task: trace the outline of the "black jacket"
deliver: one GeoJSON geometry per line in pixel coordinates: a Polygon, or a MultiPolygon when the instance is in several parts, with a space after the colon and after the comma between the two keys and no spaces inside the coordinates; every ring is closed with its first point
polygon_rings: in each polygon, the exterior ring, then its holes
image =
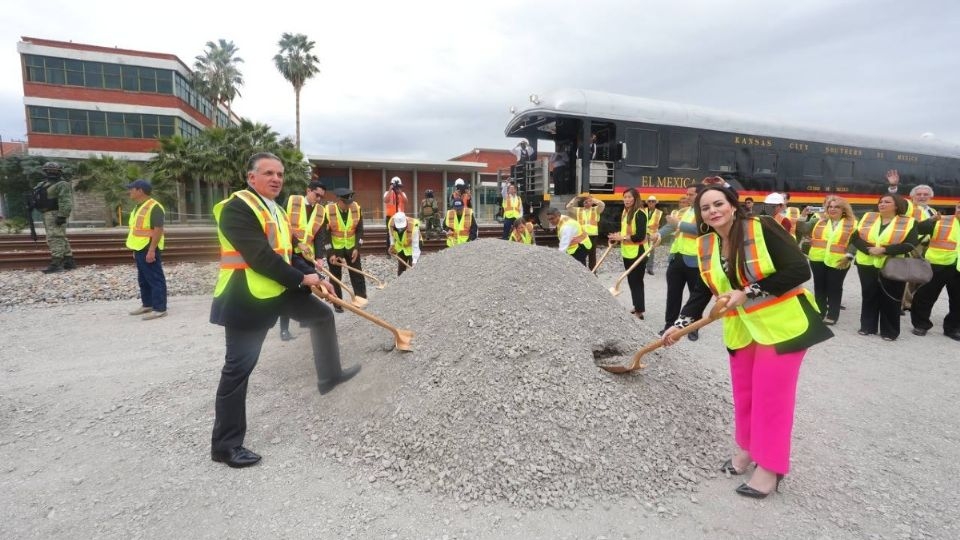
{"type": "Polygon", "coordinates": [[[234,197],[223,207],[219,223],[219,230],[241,255],[246,263],[256,272],[285,286],[288,290],[276,298],[264,300],[253,297],[249,292],[244,271],[234,271],[223,293],[212,300],[210,323],[247,330],[271,328],[276,322],[280,308],[288,295],[310,293],[299,286],[305,274],[287,263],[271,249],[258,218],[243,200],[234,197]]]}

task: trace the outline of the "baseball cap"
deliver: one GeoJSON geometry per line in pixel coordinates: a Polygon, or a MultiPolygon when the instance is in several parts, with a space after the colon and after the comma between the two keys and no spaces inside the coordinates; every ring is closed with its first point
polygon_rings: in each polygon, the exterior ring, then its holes
{"type": "Polygon", "coordinates": [[[144,179],[138,179],[130,183],[125,186],[125,189],[141,189],[144,193],[149,194],[152,190],[152,186],[150,182],[144,179]]]}
{"type": "Polygon", "coordinates": [[[463,203],[462,200],[458,199],[455,199],[453,202],[453,206],[455,209],[459,209],[463,207],[463,203]]]}
{"type": "Polygon", "coordinates": [[[404,212],[397,212],[393,217],[393,224],[397,229],[401,229],[406,228],[407,224],[407,220],[406,216],[404,212]]]}

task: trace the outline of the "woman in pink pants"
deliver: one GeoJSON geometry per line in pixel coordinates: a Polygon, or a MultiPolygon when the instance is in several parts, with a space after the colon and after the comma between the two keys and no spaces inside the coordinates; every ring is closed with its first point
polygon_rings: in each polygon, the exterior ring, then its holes
{"type": "MultiPolygon", "coordinates": [[[[740,208],[735,192],[720,186],[706,186],[698,193],[694,204],[701,235],[698,239],[698,257],[701,276],[714,295],[728,298],[727,311],[723,319],[724,344],[728,350],[734,401],[735,438],[739,450],[721,466],[721,471],[736,475],[745,474],[752,463],[757,465],[750,479],[735,490],[739,495],[762,499],[779,488],[780,479],[788,473],[797,380],[801,363],[807,348],[833,336],[823,323],[812,294],[802,286],[810,277],[810,270],[794,239],[777,223],[766,216],[750,217],[740,208]]],[[[693,318],[681,312],[680,319],[662,335],[667,346],[676,343],[675,332],[693,322],[693,318]]]]}

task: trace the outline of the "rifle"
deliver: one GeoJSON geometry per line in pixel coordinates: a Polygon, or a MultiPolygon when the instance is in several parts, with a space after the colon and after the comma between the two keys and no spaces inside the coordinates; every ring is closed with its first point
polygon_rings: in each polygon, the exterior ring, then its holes
{"type": "Polygon", "coordinates": [[[30,233],[32,240],[36,243],[38,240],[38,236],[36,231],[34,222],[33,217],[33,212],[35,208],[34,195],[32,192],[26,195],[26,207],[27,211],[26,216],[27,222],[29,223],[30,233]]]}

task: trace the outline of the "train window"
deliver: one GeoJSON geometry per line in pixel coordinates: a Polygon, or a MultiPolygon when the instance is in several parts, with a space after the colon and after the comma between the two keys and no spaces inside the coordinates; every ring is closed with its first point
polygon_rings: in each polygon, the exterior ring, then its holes
{"type": "Polygon", "coordinates": [[[659,162],[659,147],[658,132],[655,130],[632,128],[628,128],[626,132],[627,155],[626,164],[631,166],[652,167],[658,166],[659,162]]]}
{"type": "Polygon", "coordinates": [[[840,179],[849,179],[853,177],[854,162],[847,160],[836,161],[835,174],[835,178],[840,179]]]}
{"type": "Polygon", "coordinates": [[[671,130],[669,135],[670,139],[669,146],[669,167],[680,169],[699,169],[699,135],[694,132],[690,132],[675,130],[671,130]]]}
{"type": "Polygon", "coordinates": [[[725,172],[732,172],[735,170],[736,158],[736,151],[732,149],[721,149],[713,148],[709,150],[708,159],[708,167],[710,171],[725,172]]]}
{"type": "Polygon", "coordinates": [[[754,173],[759,174],[777,174],[778,161],[778,157],[776,153],[758,153],[754,155],[754,173]]]}
{"type": "Polygon", "coordinates": [[[823,162],[822,158],[816,157],[806,157],[803,162],[803,176],[812,177],[823,177],[823,162]]]}

